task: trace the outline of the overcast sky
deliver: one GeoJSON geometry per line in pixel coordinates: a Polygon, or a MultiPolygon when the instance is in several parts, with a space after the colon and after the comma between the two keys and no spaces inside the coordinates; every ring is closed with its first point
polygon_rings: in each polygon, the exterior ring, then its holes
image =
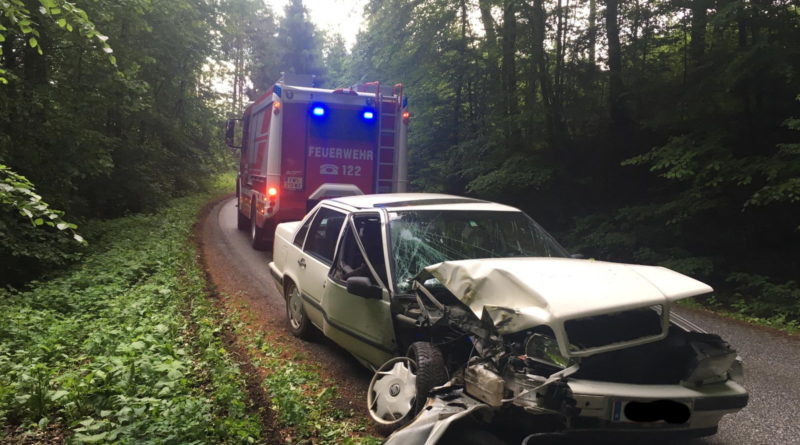
{"type": "MultiPolygon", "coordinates": [[[[338,33],[343,36],[348,48],[352,48],[363,19],[362,14],[366,0],[302,0],[309,13],[311,21],[316,24],[319,29],[332,33],[338,33]]],[[[284,7],[290,0],[265,0],[277,15],[283,15],[284,7]]]]}

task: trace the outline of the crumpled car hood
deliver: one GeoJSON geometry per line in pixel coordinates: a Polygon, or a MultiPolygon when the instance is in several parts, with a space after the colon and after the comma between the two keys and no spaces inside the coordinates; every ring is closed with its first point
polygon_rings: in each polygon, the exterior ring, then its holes
{"type": "Polygon", "coordinates": [[[701,282],[663,267],[636,265],[587,260],[559,258],[499,258],[442,262],[425,268],[420,277],[430,276],[436,279],[481,319],[484,310],[488,311],[500,333],[511,333],[540,324],[552,324],[570,319],[669,303],[684,298],[705,294],[714,291],[711,287],[701,282]]]}

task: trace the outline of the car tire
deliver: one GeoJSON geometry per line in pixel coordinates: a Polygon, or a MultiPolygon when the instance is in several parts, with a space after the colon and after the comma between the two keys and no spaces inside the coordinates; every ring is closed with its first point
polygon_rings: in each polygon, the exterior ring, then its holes
{"type": "Polygon", "coordinates": [[[243,231],[244,231],[250,228],[250,219],[242,213],[241,208],[241,201],[239,198],[237,201],[237,229],[243,231]]]}
{"type": "Polygon", "coordinates": [[[417,365],[416,373],[417,377],[416,382],[417,394],[415,402],[415,412],[419,412],[424,406],[427,400],[428,393],[435,387],[442,385],[447,382],[448,378],[447,372],[443,356],[439,348],[428,342],[415,342],[410,346],[406,355],[414,361],[417,365]]]}
{"type": "Polygon", "coordinates": [[[284,293],[286,297],[286,303],[287,323],[290,333],[296,337],[307,340],[311,338],[313,328],[307,316],[303,307],[302,297],[298,288],[293,282],[289,281],[286,285],[284,293]]]}
{"type": "Polygon", "coordinates": [[[367,391],[367,407],[375,429],[381,434],[386,436],[408,424],[417,414],[415,402],[417,397],[416,380],[416,365],[409,357],[394,357],[379,367],[374,373],[367,391]]]}
{"type": "Polygon", "coordinates": [[[251,207],[249,222],[251,244],[253,249],[261,251],[269,249],[269,243],[265,239],[265,234],[266,230],[262,227],[258,227],[257,223],[255,203],[251,207]]]}

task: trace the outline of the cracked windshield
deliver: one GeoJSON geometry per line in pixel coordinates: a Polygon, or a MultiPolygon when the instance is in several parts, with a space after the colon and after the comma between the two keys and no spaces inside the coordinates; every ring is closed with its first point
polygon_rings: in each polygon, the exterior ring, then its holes
{"type": "Polygon", "coordinates": [[[398,288],[401,292],[410,290],[411,281],[424,267],[445,261],[481,258],[516,257],[565,257],[569,254],[540,226],[522,212],[428,211],[404,211],[390,213],[390,226],[392,249],[397,277],[398,288]]]}

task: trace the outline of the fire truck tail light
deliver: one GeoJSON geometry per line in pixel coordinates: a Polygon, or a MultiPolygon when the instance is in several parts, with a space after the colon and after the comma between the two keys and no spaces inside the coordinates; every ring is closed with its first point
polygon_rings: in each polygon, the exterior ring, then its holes
{"type": "Polygon", "coordinates": [[[404,111],[402,114],[402,119],[404,123],[408,123],[410,119],[410,112],[408,111],[404,111]]]}
{"type": "Polygon", "coordinates": [[[269,187],[267,191],[267,194],[271,197],[275,197],[277,194],[277,188],[273,187],[269,187]]]}
{"type": "Polygon", "coordinates": [[[282,105],[280,101],[275,101],[273,104],[273,111],[275,115],[279,114],[281,109],[282,105]]]}

